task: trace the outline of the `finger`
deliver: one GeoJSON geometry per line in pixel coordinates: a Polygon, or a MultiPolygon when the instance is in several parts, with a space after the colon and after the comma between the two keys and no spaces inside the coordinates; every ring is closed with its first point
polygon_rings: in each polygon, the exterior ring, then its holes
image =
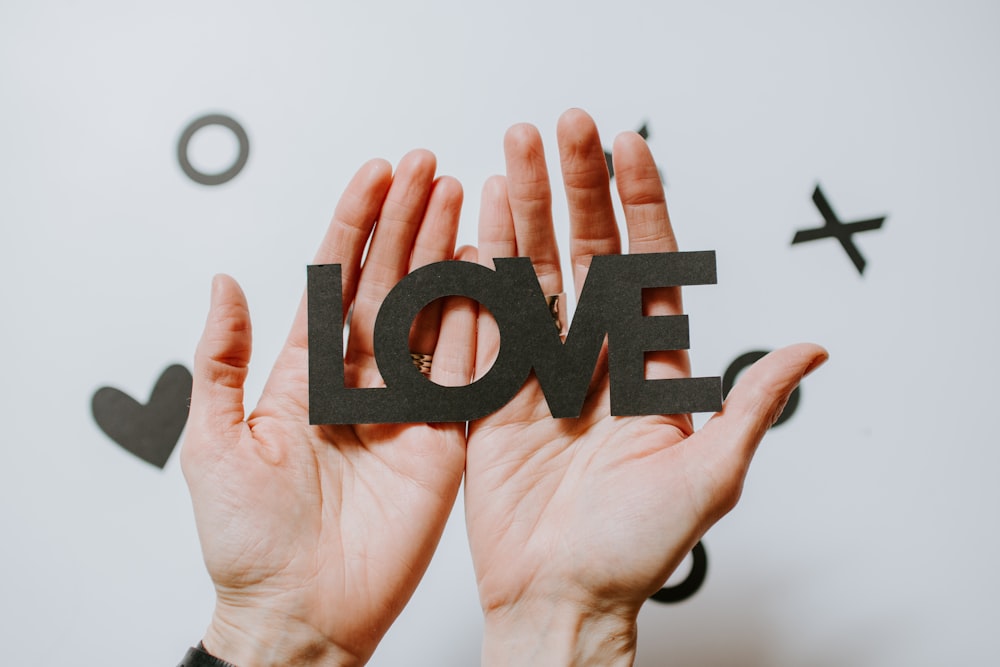
{"type": "MultiPolygon", "coordinates": [[[[629,243],[629,253],[653,253],[676,252],[678,247],[668,214],[663,188],[655,162],[645,140],[635,132],[627,132],[619,135],[614,142],[613,155],[616,181],[625,217],[629,243]]],[[[682,312],[680,290],[673,288],[660,291],[654,301],[649,304],[650,314],[676,314],[682,312]]]]}
{"type": "MultiPolygon", "coordinates": [[[[450,297],[445,299],[438,340],[434,350],[431,371],[431,381],[446,386],[463,386],[469,384],[472,378],[476,353],[476,325],[478,309],[474,301],[461,297],[450,297]]],[[[455,259],[474,263],[477,259],[476,249],[468,246],[458,249],[455,259]]]]}
{"type": "Polygon", "coordinates": [[[562,115],[557,126],[557,132],[562,172],[570,219],[570,249],[574,284],[578,297],[593,256],[598,255],[621,254],[621,244],[612,201],[607,163],[596,126],[589,115],[578,109],[571,109],[562,115]]]}
{"type": "Polygon", "coordinates": [[[504,145],[506,160],[508,198],[513,219],[518,254],[531,259],[544,295],[555,295],[563,291],[558,248],[556,241],[551,212],[551,191],[541,138],[536,128],[528,124],[518,124],[509,129],[505,136],[504,145]]]}
{"type": "Polygon", "coordinates": [[[221,274],[214,277],[211,292],[211,302],[206,324],[195,354],[190,415],[190,423],[209,438],[204,440],[209,442],[225,440],[227,435],[244,420],[244,386],[250,361],[252,341],[250,318],[246,299],[240,287],[233,278],[221,274]]]}
{"type": "MultiPolygon", "coordinates": [[[[625,217],[630,253],[653,253],[676,252],[678,248],[669,217],[664,192],[656,164],[645,140],[635,132],[625,132],[616,137],[613,148],[613,159],[615,178],[625,217]]],[[[689,357],[685,351],[649,352],[646,357],[646,377],[650,379],[666,379],[690,375],[689,357]]],[[[679,286],[647,290],[644,296],[644,316],[681,314],[683,310],[681,291],[679,286]]]]}
{"type": "MultiPolygon", "coordinates": [[[[477,261],[482,265],[495,270],[494,259],[500,257],[517,257],[517,245],[513,217],[509,203],[506,178],[502,176],[493,176],[486,181],[482,190],[479,219],[478,234],[479,247],[477,261]]],[[[499,333],[491,314],[484,308],[479,308],[476,356],[476,378],[481,377],[492,364],[498,353],[500,341],[499,333]]]]}
{"type": "MultiPolygon", "coordinates": [[[[342,279],[345,313],[354,296],[360,269],[361,258],[391,182],[391,165],[384,160],[376,159],[368,162],[359,169],[346,187],[337,204],[331,222],[315,256],[313,264],[340,264],[342,268],[342,279]]],[[[305,300],[303,296],[288,339],[288,350],[305,350],[308,345],[307,321],[305,300]]]]}
{"type": "Polygon", "coordinates": [[[678,248],[667,210],[663,187],[654,159],[645,140],[636,132],[624,132],[616,137],[613,147],[613,162],[616,182],[626,220],[630,253],[676,252],[678,248]]]}
{"type": "Polygon", "coordinates": [[[709,478],[722,486],[709,495],[717,500],[719,506],[714,508],[720,516],[735,505],[748,467],[758,445],[769,428],[776,422],[791,394],[803,377],[823,364],[829,358],[825,348],[812,344],[798,344],[772,352],[747,369],[730,392],[721,411],[712,417],[701,430],[687,441],[701,468],[707,467],[714,472],[709,478]]]}
{"type": "Polygon", "coordinates": [[[355,386],[373,386],[381,382],[374,359],[373,338],[374,323],[380,306],[386,295],[407,272],[415,239],[425,212],[433,181],[436,162],[434,155],[427,150],[414,150],[401,159],[382,207],[369,250],[362,268],[354,302],[345,363],[346,382],[355,386]]]}
{"type": "Polygon", "coordinates": [[[483,187],[481,197],[478,228],[478,262],[491,269],[495,268],[493,260],[499,257],[517,257],[517,248],[513,217],[508,199],[507,182],[504,176],[496,175],[488,178],[483,187]]]}
{"type": "MultiPolygon", "coordinates": [[[[410,272],[429,264],[453,258],[463,196],[461,184],[452,177],[441,177],[434,183],[427,206],[427,210],[416,237],[409,267],[410,272]]],[[[422,353],[432,353],[436,346],[443,302],[437,299],[419,313],[412,326],[410,340],[410,351],[422,353]]]]}

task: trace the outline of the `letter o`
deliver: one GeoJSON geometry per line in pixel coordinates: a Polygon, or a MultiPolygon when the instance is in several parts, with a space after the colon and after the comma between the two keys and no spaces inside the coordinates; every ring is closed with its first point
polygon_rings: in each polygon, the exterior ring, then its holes
{"type": "MultiPolygon", "coordinates": [[[[464,414],[466,420],[482,417],[502,407],[526,381],[531,368],[531,361],[525,342],[528,338],[517,325],[521,302],[511,296],[518,291],[496,272],[478,264],[460,261],[445,261],[421,267],[404,277],[389,293],[381,305],[375,324],[373,340],[377,365],[387,388],[400,389],[427,407],[429,414],[443,414],[441,405],[445,402],[448,414],[464,414]],[[449,296],[463,296],[476,301],[491,311],[499,329],[500,345],[497,357],[489,371],[483,377],[463,387],[445,387],[428,381],[411,362],[409,346],[409,333],[413,322],[421,310],[436,299],[449,296]]],[[[511,268],[534,279],[534,273],[528,258],[513,258],[511,268]]]]}
{"type": "Polygon", "coordinates": [[[229,116],[221,114],[209,114],[196,119],[185,128],[178,142],[177,151],[178,161],[184,173],[192,180],[198,183],[211,186],[223,184],[233,179],[244,167],[248,159],[249,151],[249,139],[244,129],[236,120],[229,116]],[[239,153],[234,163],[227,170],[213,174],[201,172],[191,164],[187,154],[190,141],[197,131],[209,125],[219,125],[225,127],[234,133],[239,145],[239,153]]]}

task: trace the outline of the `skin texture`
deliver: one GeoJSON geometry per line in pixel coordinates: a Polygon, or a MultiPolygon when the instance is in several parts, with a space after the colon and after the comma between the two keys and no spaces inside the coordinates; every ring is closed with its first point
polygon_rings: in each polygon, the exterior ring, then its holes
{"type": "MultiPolygon", "coordinates": [[[[635,618],[643,601],[660,587],[704,532],[736,504],[753,452],[802,377],[827,358],[823,348],[806,344],[775,351],[747,370],[719,413],[695,433],[689,415],[610,417],[606,356],[603,352],[580,418],[552,420],[537,382],[533,376],[512,401],[496,413],[470,424],[465,493],[468,531],[486,623],[483,664],[632,664],[635,644],[635,618]]],[[[493,257],[530,256],[545,294],[555,294],[563,290],[551,213],[551,194],[541,139],[534,126],[511,127],[504,140],[507,177],[494,177],[485,185],[480,223],[479,262],[491,267],[493,257]]],[[[571,228],[570,251],[574,284],[579,295],[592,256],[622,252],[602,146],[594,122],[582,111],[570,110],[560,118],[557,135],[571,228]]],[[[615,178],[625,215],[629,253],[677,251],[658,172],[646,143],[636,133],[624,133],[614,143],[615,178]]],[[[647,378],[677,378],[691,375],[686,351],[649,354],[647,378]]],[[[680,288],[658,289],[645,303],[646,315],[682,313],[680,288]]],[[[481,326],[476,363],[482,373],[496,353],[499,341],[493,328],[481,326]]]]}
{"type": "MultiPolygon", "coordinates": [[[[753,452],[801,378],[827,358],[824,349],[807,343],[775,351],[744,372],[719,413],[695,434],[689,415],[610,417],[606,359],[603,351],[580,418],[553,420],[534,377],[500,411],[468,425],[460,424],[309,426],[306,315],[304,299],[256,409],[246,415],[243,389],[251,356],[251,324],[246,298],[232,277],[215,277],[209,314],[195,357],[192,403],[181,460],[191,495],[205,561],[217,593],[217,605],[203,642],[209,652],[240,667],[364,664],[409,598],[430,561],[465,473],[467,526],[486,625],[483,664],[594,665],[632,664],[635,646],[635,619],[642,602],[660,586],[704,532],[737,502],[753,452]]],[[[492,267],[494,257],[530,256],[546,295],[563,291],[543,146],[535,127],[519,124],[504,137],[507,175],[492,177],[483,188],[479,249],[453,250],[463,192],[454,178],[435,178],[435,157],[426,151],[411,151],[395,168],[378,159],[364,165],[346,188],[313,264],[342,264],[345,308],[353,306],[345,360],[347,386],[380,386],[372,348],[372,328],[381,300],[402,277],[421,265],[454,257],[492,267]]],[[[622,252],[603,150],[592,119],[573,109],[559,120],[558,141],[571,225],[569,250],[578,294],[593,256],[622,252]]],[[[464,299],[450,299],[423,310],[411,331],[411,350],[433,353],[432,381],[462,386],[487,370],[500,344],[490,318],[464,299]]],[[[677,251],[656,166],[643,139],[627,132],[614,141],[615,180],[624,210],[629,253],[677,251]]],[[[647,356],[647,378],[672,378],[690,375],[686,352],[658,352],[647,356]]],[[[644,307],[647,315],[682,313],[680,289],[653,290],[644,307]]]]}
{"type": "MultiPolygon", "coordinates": [[[[196,353],[191,414],[180,461],[190,488],[204,558],[217,592],[217,605],[204,641],[208,651],[241,667],[296,664],[363,665],[411,595],[430,560],[456,496],[465,464],[464,424],[309,426],[305,299],[255,410],[245,416],[243,388],[251,355],[250,318],[245,297],[233,279],[218,275],[213,282],[211,306],[203,336],[196,353]]],[[[345,190],[314,262],[343,264],[345,304],[354,303],[345,369],[351,386],[377,386],[380,381],[372,354],[371,333],[377,309],[388,290],[406,273],[426,263],[452,258],[462,196],[461,186],[452,178],[434,178],[435,158],[427,151],[415,151],[402,158],[394,175],[386,162],[375,160],[362,167],[345,190]],[[362,267],[362,252],[370,236],[372,245],[362,267]]],[[[442,348],[432,371],[440,384],[467,384],[472,371],[474,311],[466,304],[454,301],[439,320],[433,313],[420,317],[411,339],[415,349],[431,352],[442,348]]]]}

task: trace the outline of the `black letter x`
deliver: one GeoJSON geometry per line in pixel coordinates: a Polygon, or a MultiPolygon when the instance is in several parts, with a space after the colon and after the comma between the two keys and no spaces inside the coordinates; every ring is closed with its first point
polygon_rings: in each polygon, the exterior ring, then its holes
{"type": "Polygon", "coordinates": [[[812,196],[813,201],[825,220],[825,224],[822,227],[797,231],[792,241],[793,245],[799,243],[806,242],[828,237],[834,237],[839,241],[859,272],[863,274],[866,262],[853,242],[851,235],[858,232],[868,231],[881,228],[886,216],[847,223],[842,223],[838,218],[829,204],[818,184],[812,196]]]}

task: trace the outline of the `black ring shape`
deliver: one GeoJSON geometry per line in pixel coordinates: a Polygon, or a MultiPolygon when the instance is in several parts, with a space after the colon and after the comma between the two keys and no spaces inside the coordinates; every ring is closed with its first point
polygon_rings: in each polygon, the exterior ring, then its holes
{"type": "Polygon", "coordinates": [[[708,562],[706,550],[700,540],[695,546],[691,553],[693,560],[691,570],[686,579],[677,585],[661,589],[648,598],[654,601],[666,604],[678,603],[691,597],[698,591],[706,579],[708,562]]]}
{"type": "Polygon", "coordinates": [[[243,127],[232,117],[221,114],[209,114],[196,119],[185,128],[178,142],[177,149],[177,155],[180,166],[186,175],[192,180],[200,184],[212,186],[223,184],[231,180],[241,172],[247,162],[249,154],[249,139],[243,127]],[[219,125],[227,128],[233,132],[239,142],[239,153],[235,162],[227,169],[221,172],[209,174],[199,171],[190,163],[187,153],[190,140],[197,131],[209,125],[219,125]]]}
{"type": "MultiPolygon", "coordinates": [[[[722,382],[723,397],[727,396],[735,383],[737,377],[740,372],[768,354],[768,351],[759,350],[748,352],[736,358],[729,366],[725,372],[722,382]]],[[[796,387],[791,394],[782,412],[771,428],[777,427],[791,418],[797,409],[800,398],[800,388],[796,387]]]]}

